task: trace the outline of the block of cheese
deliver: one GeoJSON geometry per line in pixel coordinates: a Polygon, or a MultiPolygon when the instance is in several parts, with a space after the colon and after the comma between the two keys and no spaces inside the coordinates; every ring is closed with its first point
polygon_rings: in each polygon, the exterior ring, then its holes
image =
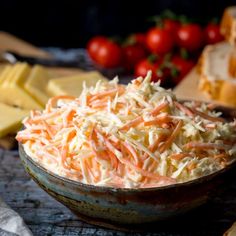
{"type": "Polygon", "coordinates": [[[8,65],[4,67],[3,66],[0,76],[0,84],[2,84],[7,76],[8,76],[12,68],[12,66],[8,65]]]}
{"type": "Polygon", "coordinates": [[[220,30],[222,34],[228,42],[229,42],[233,45],[236,45],[236,6],[230,6],[232,7],[227,7],[224,11],[223,16],[221,21],[220,30]]]}
{"type": "Polygon", "coordinates": [[[30,72],[30,66],[26,63],[16,63],[16,64],[12,66],[8,66],[6,69],[6,73],[5,75],[3,71],[2,77],[3,77],[1,86],[6,87],[8,87],[13,84],[14,85],[18,84],[16,85],[22,86],[26,80],[30,72]]]}
{"type": "Polygon", "coordinates": [[[108,80],[104,77],[98,72],[92,71],[94,72],[88,72],[70,76],[66,77],[52,79],[49,81],[47,89],[50,94],[50,95],[54,96],[61,95],[71,95],[77,97],[79,96],[83,88],[83,83],[85,82],[87,87],[93,86],[100,80],[106,81],[108,80]]]}
{"type": "Polygon", "coordinates": [[[31,69],[29,65],[26,63],[16,63],[15,65],[11,66],[7,66],[1,75],[0,81],[2,81],[0,84],[0,102],[26,109],[41,109],[42,107],[39,102],[38,102],[26,91],[25,91],[23,87],[27,79],[31,69]]]}
{"type": "Polygon", "coordinates": [[[32,69],[24,85],[24,89],[34,98],[42,105],[45,105],[49,98],[49,96],[47,93],[47,86],[50,79],[49,73],[47,71],[44,67],[37,65],[32,68],[32,69]]]}
{"type": "Polygon", "coordinates": [[[0,77],[2,73],[4,70],[5,70],[6,66],[5,64],[0,64],[0,77]]]}
{"type": "Polygon", "coordinates": [[[2,103],[0,103],[0,138],[10,133],[14,133],[20,128],[22,119],[28,115],[29,115],[29,111],[20,109],[18,108],[12,107],[2,103]]]}
{"type": "Polygon", "coordinates": [[[34,99],[27,93],[21,88],[17,86],[13,86],[5,88],[4,88],[0,86],[0,102],[5,103],[12,106],[16,106],[25,109],[42,109],[42,106],[34,99]]]}
{"type": "Polygon", "coordinates": [[[17,71],[18,67],[18,62],[16,65],[12,66],[8,66],[3,72],[1,78],[2,76],[1,82],[1,86],[8,86],[10,83],[11,78],[14,76],[17,71]]]}
{"type": "Polygon", "coordinates": [[[17,85],[21,87],[22,87],[27,79],[29,74],[31,70],[30,66],[26,63],[17,63],[17,64],[13,66],[17,68],[14,74],[10,80],[11,81],[8,81],[10,85],[17,85]]]}

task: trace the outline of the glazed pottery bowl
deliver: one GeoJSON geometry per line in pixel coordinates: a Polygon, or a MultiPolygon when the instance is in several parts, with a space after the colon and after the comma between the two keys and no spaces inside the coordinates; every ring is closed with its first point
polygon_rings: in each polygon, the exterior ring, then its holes
{"type": "MultiPolygon", "coordinates": [[[[26,170],[39,186],[57,200],[62,203],[75,213],[80,218],[87,222],[100,225],[111,227],[115,226],[119,228],[125,228],[122,226],[143,224],[161,220],[176,216],[199,206],[204,203],[215,194],[215,191],[221,187],[232,173],[234,169],[236,161],[223,169],[206,176],[190,181],[167,186],[141,189],[127,189],[109,187],[105,187],[89,185],[74,181],[57,175],[49,171],[35,162],[32,158],[28,156],[24,150],[23,145],[19,142],[19,155],[26,170]]],[[[225,117],[230,118],[235,117],[235,109],[217,108],[223,112],[225,117]]]]}

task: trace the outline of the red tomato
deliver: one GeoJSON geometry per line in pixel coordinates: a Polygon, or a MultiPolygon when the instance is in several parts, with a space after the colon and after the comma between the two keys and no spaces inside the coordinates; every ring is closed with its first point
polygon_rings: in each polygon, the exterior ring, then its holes
{"type": "Polygon", "coordinates": [[[135,71],[134,73],[136,77],[140,76],[145,77],[148,71],[152,71],[152,81],[154,81],[158,80],[157,74],[156,73],[156,69],[157,71],[155,64],[151,62],[147,59],[145,59],[141,61],[135,66],[135,71]]]}
{"type": "Polygon", "coordinates": [[[106,68],[112,68],[116,67],[120,65],[122,53],[121,49],[118,44],[115,43],[111,41],[108,40],[102,43],[101,44],[94,58],[95,62],[96,62],[100,65],[106,68]]]}
{"type": "Polygon", "coordinates": [[[167,71],[163,71],[161,74],[158,70],[161,64],[162,64],[161,60],[155,61],[157,62],[151,62],[150,60],[146,59],[145,59],[141,61],[135,66],[135,71],[134,73],[136,77],[140,76],[144,77],[146,76],[148,71],[152,71],[152,76],[151,80],[155,82],[157,82],[159,79],[162,83],[164,81],[169,74],[168,75],[167,71]]]}
{"type": "Polygon", "coordinates": [[[138,62],[144,58],[145,58],[146,54],[145,49],[139,44],[136,44],[132,45],[128,45],[122,48],[123,54],[123,59],[124,67],[128,70],[130,70],[134,68],[134,67],[138,62]]]}
{"type": "Polygon", "coordinates": [[[203,38],[203,34],[202,30],[200,26],[196,24],[186,24],[188,25],[183,25],[178,29],[177,34],[177,43],[179,46],[184,48],[188,50],[189,51],[193,51],[197,50],[202,46],[203,38]]]}
{"type": "Polygon", "coordinates": [[[146,43],[149,50],[154,53],[160,54],[164,54],[170,52],[174,44],[173,38],[167,30],[159,28],[153,28],[148,31],[146,39],[146,43]]]}
{"type": "Polygon", "coordinates": [[[105,37],[101,36],[96,36],[94,37],[89,41],[87,45],[87,50],[89,55],[92,59],[96,59],[95,58],[97,54],[97,52],[99,48],[103,43],[107,41],[107,39],[105,37]]]}
{"type": "Polygon", "coordinates": [[[178,56],[174,56],[171,61],[174,66],[174,69],[177,69],[177,73],[176,76],[172,76],[172,79],[176,85],[177,84],[183,79],[183,77],[187,75],[189,71],[193,68],[194,64],[195,63],[190,60],[186,60],[178,56]]]}
{"type": "Polygon", "coordinates": [[[130,36],[130,40],[132,40],[134,44],[139,44],[145,47],[146,47],[146,35],[143,33],[135,33],[130,36]]]}
{"type": "Polygon", "coordinates": [[[180,27],[180,23],[177,21],[169,19],[164,19],[163,25],[164,23],[164,29],[165,29],[173,36],[175,37],[173,38],[176,38],[177,32],[180,27]]]}
{"type": "Polygon", "coordinates": [[[224,37],[221,35],[219,25],[211,23],[209,23],[206,27],[204,31],[205,40],[207,44],[214,44],[218,42],[223,41],[224,37]]]}

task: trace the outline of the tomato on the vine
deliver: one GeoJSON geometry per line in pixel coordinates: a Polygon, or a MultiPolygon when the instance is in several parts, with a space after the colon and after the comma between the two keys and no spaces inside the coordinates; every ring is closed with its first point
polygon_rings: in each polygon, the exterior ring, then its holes
{"type": "Polygon", "coordinates": [[[138,44],[143,46],[145,49],[146,45],[146,35],[143,33],[135,33],[131,35],[130,35],[128,39],[130,41],[134,44],[138,44]]]}
{"type": "Polygon", "coordinates": [[[152,72],[152,76],[151,81],[157,82],[158,81],[164,82],[168,76],[169,74],[167,70],[166,69],[162,70],[162,59],[156,60],[153,61],[148,58],[149,59],[144,59],[138,63],[135,67],[135,76],[140,76],[144,77],[146,76],[148,71],[150,71],[152,72]]]}
{"type": "Polygon", "coordinates": [[[172,66],[173,64],[172,69],[173,71],[171,72],[175,72],[174,74],[172,73],[172,79],[175,84],[178,84],[189,72],[194,66],[194,62],[190,60],[183,59],[182,57],[178,56],[174,56],[171,60],[172,66]]]}
{"type": "Polygon", "coordinates": [[[185,24],[187,25],[183,25],[178,29],[177,34],[177,45],[188,50],[189,51],[195,51],[201,48],[203,41],[203,33],[201,27],[197,24],[185,24]]]}
{"type": "Polygon", "coordinates": [[[87,44],[87,50],[89,55],[92,59],[96,59],[95,58],[97,54],[98,50],[103,43],[107,41],[107,38],[103,36],[96,36],[89,40],[89,42],[87,44]]]}
{"type": "Polygon", "coordinates": [[[140,76],[144,77],[146,76],[148,71],[151,71],[152,73],[152,81],[156,81],[158,78],[156,72],[156,65],[154,63],[147,59],[144,59],[138,63],[135,67],[135,69],[134,73],[136,77],[140,76]]]}
{"type": "Polygon", "coordinates": [[[154,27],[156,28],[151,28],[147,33],[146,39],[146,43],[148,48],[152,53],[163,54],[167,53],[171,51],[174,45],[174,41],[172,35],[166,30],[162,28],[160,28],[154,27]]]}
{"type": "Polygon", "coordinates": [[[210,23],[205,27],[204,32],[205,40],[207,44],[214,44],[220,42],[224,40],[224,38],[220,32],[220,28],[219,25],[212,23],[210,23]]]}
{"type": "Polygon", "coordinates": [[[88,52],[92,59],[98,64],[106,68],[111,68],[119,66],[121,61],[122,53],[120,46],[114,42],[104,37],[100,36],[91,39],[87,47],[88,52]]]}
{"type": "Polygon", "coordinates": [[[174,38],[175,40],[177,33],[177,32],[180,27],[180,23],[178,21],[170,19],[164,19],[163,22],[163,28],[169,32],[174,38]]]}
{"type": "Polygon", "coordinates": [[[132,70],[136,64],[144,58],[145,58],[146,54],[146,52],[144,48],[139,44],[134,44],[132,45],[128,45],[123,47],[122,50],[123,55],[122,59],[124,67],[128,70],[132,70]]]}

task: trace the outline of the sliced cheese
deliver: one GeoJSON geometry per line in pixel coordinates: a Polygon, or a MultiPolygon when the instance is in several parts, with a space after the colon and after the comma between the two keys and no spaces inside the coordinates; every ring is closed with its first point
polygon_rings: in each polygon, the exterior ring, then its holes
{"type": "Polygon", "coordinates": [[[29,115],[29,111],[25,110],[22,110],[18,108],[12,107],[2,103],[0,103],[0,138],[10,133],[14,133],[20,128],[22,119],[28,115],[29,115]]]}
{"type": "Polygon", "coordinates": [[[25,82],[26,81],[31,69],[29,65],[26,63],[20,63],[17,65],[15,66],[18,66],[15,73],[12,77],[10,81],[9,80],[10,85],[18,85],[22,87],[25,82]]]}
{"type": "Polygon", "coordinates": [[[7,67],[3,68],[3,70],[0,75],[0,84],[2,84],[9,74],[12,68],[12,66],[5,66],[7,67]]]}
{"type": "Polygon", "coordinates": [[[50,79],[50,77],[48,73],[44,67],[37,65],[32,68],[32,69],[27,80],[24,85],[24,89],[34,98],[42,105],[46,104],[49,98],[49,96],[47,93],[47,85],[50,79]]]}
{"type": "Polygon", "coordinates": [[[10,83],[10,82],[17,72],[20,66],[20,63],[16,63],[15,65],[11,66],[10,67],[9,74],[8,72],[4,79],[1,85],[3,87],[8,87],[10,83]]]}
{"type": "Polygon", "coordinates": [[[12,87],[3,88],[5,87],[0,87],[0,102],[6,103],[6,104],[19,107],[25,109],[42,109],[42,106],[34,99],[27,93],[21,88],[18,86],[10,86],[12,87]]]}
{"type": "Polygon", "coordinates": [[[22,86],[26,80],[30,72],[30,66],[26,63],[17,63],[13,66],[9,66],[7,67],[5,73],[4,71],[2,75],[3,79],[3,82],[1,86],[5,87],[9,87],[12,83],[14,85],[16,84],[20,86],[22,86]]]}
{"type": "Polygon", "coordinates": [[[87,87],[93,86],[100,80],[106,81],[107,79],[104,77],[99,73],[95,71],[91,72],[88,72],[66,77],[52,79],[49,81],[47,89],[50,94],[50,95],[54,96],[61,95],[70,95],[78,97],[82,91],[83,87],[83,83],[85,82],[87,87]]]}

